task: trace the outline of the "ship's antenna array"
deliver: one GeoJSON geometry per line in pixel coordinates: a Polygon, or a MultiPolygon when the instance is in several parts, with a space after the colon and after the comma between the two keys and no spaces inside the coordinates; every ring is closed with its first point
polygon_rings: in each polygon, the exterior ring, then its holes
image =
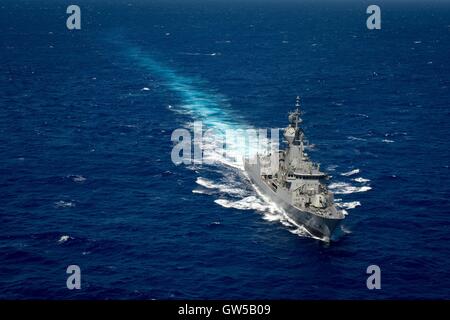
{"type": "Polygon", "coordinates": [[[296,99],[296,103],[295,108],[296,106],[295,117],[295,128],[298,129],[299,118],[300,114],[300,96],[297,96],[296,99]]]}
{"type": "Polygon", "coordinates": [[[300,104],[300,96],[297,96],[296,99],[296,106],[297,110],[295,111],[299,112],[300,104]]]}

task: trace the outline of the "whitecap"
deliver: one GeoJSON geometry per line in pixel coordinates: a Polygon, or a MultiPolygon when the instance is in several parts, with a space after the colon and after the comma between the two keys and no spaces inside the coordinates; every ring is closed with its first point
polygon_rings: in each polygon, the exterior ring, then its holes
{"type": "Polygon", "coordinates": [[[360,141],[366,141],[366,139],[362,138],[360,138],[352,136],[348,136],[347,139],[351,140],[360,141]]]}
{"type": "Polygon", "coordinates": [[[363,186],[359,187],[353,186],[348,183],[342,182],[336,182],[338,183],[333,183],[329,185],[329,189],[333,191],[336,194],[348,194],[355,193],[364,192],[368,191],[372,189],[370,186],[363,186]]]}
{"type": "Polygon", "coordinates": [[[191,193],[200,194],[206,194],[208,193],[202,190],[199,190],[195,189],[191,191],[193,192],[191,193]]]}
{"type": "Polygon", "coordinates": [[[140,90],[143,91],[150,91],[150,88],[146,87],[144,87],[140,90]]]}
{"type": "Polygon", "coordinates": [[[382,142],[387,143],[391,143],[395,142],[395,141],[387,139],[383,139],[382,142]]]}
{"type": "Polygon", "coordinates": [[[75,203],[73,202],[60,200],[60,201],[55,202],[55,207],[60,208],[64,208],[75,207],[75,203]]]}
{"type": "Polygon", "coordinates": [[[349,202],[339,203],[335,204],[340,208],[349,209],[353,209],[362,204],[358,201],[352,201],[354,202],[349,202]]]}
{"type": "Polygon", "coordinates": [[[81,175],[69,175],[68,178],[69,178],[74,182],[78,183],[82,183],[86,181],[87,179],[81,175]]]}
{"type": "Polygon", "coordinates": [[[368,179],[361,177],[356,178],[352,179],[353,181],[361,183],[365,183],[370,181],[370,179],[368,179]]]}
{"type": "Polygon", "coordinates": [[[360,169],[354,169],[348,172],[342,173],[340,174],[343,176],[350,176],[356,174],[358,174],[360,171],[360,169]]]}
{"type": "Polygon", "coordinates": [[[69,240],[70,239],[74,239],[68,235],[63,235],[63,237],[62,235],[58,241],[58,243],[63,243],[69,240]]]}

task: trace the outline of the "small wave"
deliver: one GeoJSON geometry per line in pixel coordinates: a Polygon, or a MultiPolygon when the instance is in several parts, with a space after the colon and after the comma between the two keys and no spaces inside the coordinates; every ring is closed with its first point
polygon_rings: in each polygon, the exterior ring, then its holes
{"type": "Polygon", "coordinates": [[[396,142],[394,140],[384,139],[383,138],[382,142],[387,143],[391,143],[396,142]]]}
{"type": "Polygon", "coordinates": [[[64,208],[75,207],[75,203],[73,202],[60,200],[60,201],[55,202],[55,207],[60,208],[64,208]]]}
{"type": "Polygon", "coordinates": [[[329,185],[329,188],[336,194],[348,194],[355,193],[364,192],[368,191],[372,189],[370,186],[365,186],[359,187],[353,186],[348,183],[342,182],[336,182],[338,183],[333,183],[329,185]]]}
{"type": "Polygon", "coordinates": [[[365,183],[370,181],[370,179],[368,179],[361,177],[357,177],[359,178],[352,179],[353,181],[361,183],[365,183]]]}
{"type": "Polygon", "coordinates": [[[360,141],[366,141],[366,139],[352,136],[348,136],[347,139],[351,140],[360,141]]]}
{"type": "Polygon", "coordinates": [[[181,52],[178,54],[183,55],[200,56],[212,56],[221,55],[221,53],[215,53],[217,52],[209,53],[199,53],[193,52],[195,53],[189,52],[181,52]]]}
{"type": "Polygon", "coordinates": [[[150,91],[150,88],[146,87],[144,87],[140,90],[143,91],[150,91]]]}
{"type": "Polygon", "coordinates": [[[353,169],[353,170],[340,174],[343,176],[352,176],[352,175],[360,173],[360,170],[358,169],[353,169]]]}

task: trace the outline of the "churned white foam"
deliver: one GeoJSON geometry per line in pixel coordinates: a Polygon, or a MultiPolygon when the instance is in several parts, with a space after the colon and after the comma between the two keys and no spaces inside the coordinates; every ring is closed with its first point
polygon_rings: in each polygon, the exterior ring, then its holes
{"type": "Polygon", "coordinates": [[[334,190],[332,191],[336,194],[348,194],[360,192],[365,192],[372,189],[370,186],[365,186],[359,187],[353,186],[348,183],[344,182],[337,182],[329,185],[329,189],[334,190]]]}
{"type": "Polygon", "coordinates": [[[199,177],[196,179],[196,183],[206,188],[213,188],[213,184],[214,185],[212,181],[206,179],[201,177],[199,177]]]}
{"type": "Polygon", "coordinates": [[[327,237],[319,237],[314,235],[307,230],[304,226],[300,225],[297,224],[286,216],[286,220],[293,226],[296,228],[291,229],[293,228],[287,229],[293,234],[303,237],[307,237],[322,241],[329,242],[330,239],[327,237]]]}
{"type": "Polygon", "coordinates": [[[263,216],[263,218],[264,220],[272,222],[276,221],[280,221],[282,220],[282,216],[279,214],[275,214],[277,213],[273,214],[268,213],[263,216]]]}
{"type": "Polygon", "coordinates": [[[228,208],[232,208],[242,210],[255,210],[263,213],[263,219],[270,222],[279,222],[288,228],[289,232],[298,236],[305,237],[309,237],[320,240],[324,241],[328,241],[328,239],[317,237],[309,233],[304,226],[298,225],[287,216],[284,211],[271,202],[266,202],[265,197],[249,196],[240,200],[234,201],[229,200],[225,199],[218,199],[214,201],[223,207],[228,208]]]}
{"type": "Polygon", "coordinates": [[[343,176],[351,176],[355,174],[357,174],[361,171],[358,169],[354,169],[348,172],[342,173],[340,174],[343,176]]]}
{"type": "Polygon", "coordinates": [[[293,234],[294,234],[298,236],[304,237],[308,237],[317,238],[317,239],[322,240],[322,239],[315,237],[308,232],[307,229],[302,226],[300,226],[297,228],[288,230],[293,234]]]}
{"type": "Polygon", "coordinates": [[[256,196],[248,196],[244,198],[236,201],[222,199],[218,199],[214,202],[226,208],[232,208],[244,210],[255,210],[264,212],[266,211],[274,214],[274,210],[273,206],[262,201],[256,196]]]}
{"type": "MultiPolygon", "coordinates": [[[[197,184],[205,188],[210,189],[215,189],[219,191],[220,192],[229,194],[234,195],[244,195],[246,194],[246,190],[231,185],[214,183],[213,181],[200,177],[198,177],[196,181],[197,184]]],[[[200,193],[199,191],[195,192],[194,192],[195,190],[192,192],[196,193],[200,193]]]]}
{"type": "Polygon", "coordinates": [[[353,181],[361,183],[365,183],[370,181],[370,179],[368,179],[361,177],[356,178],[352,179],[353,181]]]}

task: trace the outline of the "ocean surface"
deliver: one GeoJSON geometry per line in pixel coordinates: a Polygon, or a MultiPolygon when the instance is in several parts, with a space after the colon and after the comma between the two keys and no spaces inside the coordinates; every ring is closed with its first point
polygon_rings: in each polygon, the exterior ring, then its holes
{"type": "Polygon", "coordinates": [[[366,2],[282,4],[250,2],[244,4],[208,1],[75,1],[81,7],[81,30],[66,29],[66,9],[70,2],[51,0],[38,1],[10,0],[0,2],[0,299],[450,299],[450,181],[449,174],[450,142],[450,3],[381,2],[382,30],[367,30],[366,2]],[[217,161],[212,164],[175,165],[171,160],[173,130],[190,127],[194,121],[202,121],[206,128],[281,128],[287,124],[287,112],[293,109],[296,95],[302,96],[304,130],[311,144],[310,157],[332,176],[330,184],[340,208],[347,211],[346,219],[330,243],[311,238],[302,228],[292,225],[278,209],[255,192],[240,166],[217,161]],[[81,290],[66,289],[66,267],[75,264],[81,267],[81,290]],[[367,266],[378,265],[381,270],[381,290],[367,290],[367,266]]]}

